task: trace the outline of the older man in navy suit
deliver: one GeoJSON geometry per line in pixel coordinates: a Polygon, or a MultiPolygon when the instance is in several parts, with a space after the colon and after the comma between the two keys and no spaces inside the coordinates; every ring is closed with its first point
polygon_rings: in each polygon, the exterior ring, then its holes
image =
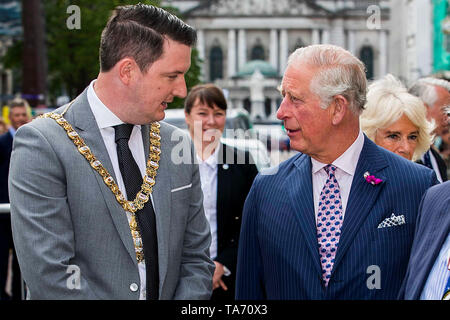
{"type": "MultiPolygon", "coordinates": [[[[10,105],[9,119],[11,126],[7,132],[0,136],[0,203],[9,203],[8,188],[8,181],[9,167],[13,141],[16,130],[21,126],[29,121],[27,110],[28,103],[24,100],[20,99],[15,99],[10,105]]],[[[9,253],[13,247],[13,243],[11,231],[11,222],[9,214],[0,214],[0,296],[2,300],[7,300],[11,298],[6,294],[5,289],[8,271],[9,253]]],[[[15,253],[13,256],[13,271],[14,275],[13,282],[13,299],[20,299],[20,282],[19,269],[15,253]]]]}
{"type": "Polygon", "coordinates": [[[290,138],[291,147],[301,153],[282,163],[272,176],[269,171],[257,176],[245,204],[239,247],[236,299],[396,299],[406,270],[412,242],[419,203],[422,196],[429,187],[437,183],[435,173],[427,168],[406,160],[372,143],[359,129],[359,116],[365,103],[366,81],[363,63],[344,49],[329,45],[316,45],[298,49],[290,56],[281,86],[283,100],[276,116],[282,120],[290,138]]]}

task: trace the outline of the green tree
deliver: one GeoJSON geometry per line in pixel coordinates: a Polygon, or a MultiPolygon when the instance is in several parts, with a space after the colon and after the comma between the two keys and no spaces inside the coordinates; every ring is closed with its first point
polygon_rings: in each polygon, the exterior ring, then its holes
{"type": "MultiPolygon", "coordinates": [[[[52,101],[58,96],[65,93],[72,99],[82,92],[92,79],[96,78],[99,71],[99,46],[101,33],[113,9],[118,5],[122,5],[142,3],[156,5],[160,4],[160,0],[138,0],[134,1],[128,0],[95,1],[89,0],[45,0],[44,6],[46,21],[46,33],[48,65],[48,82],[49,94],[52,101]],[[69,15],[66,9],[71,5],[77,5],[81,10],[81,29],[70,30],[66,24],[69,15]]],[[[15,69],[21,66],[21,54],[22,42],[18,41],[15,45],[10,48],[3,60],[7,68],[15,69]]],[[[200,71],[200,63],[197,52],[193,49],[191,67],[186,75],[187,87],[190,88],[194,85],[199,83],[200,71]]],[[[181,107],[183,103],[182,99],[176,99],[170,107],[181,107]]],[[[180,15],[174,8],[167,8],[171,12],[180,15]]]]}

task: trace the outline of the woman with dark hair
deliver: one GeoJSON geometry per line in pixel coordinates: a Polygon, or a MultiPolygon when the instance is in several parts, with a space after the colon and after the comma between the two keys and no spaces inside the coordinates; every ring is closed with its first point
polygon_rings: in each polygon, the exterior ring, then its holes
{"type": "Polygon", "coordinates": [[[214,262],[216,267],[213,279],[213,289],[212,300],[218,301],[234,299],[237,254],[242,212],[245,200],[255,177],[258,171],[249,153],[221,144],[220,140],[225,126],[227,103],[221,89],[211,83],[194,87],[188,95],[185,101],[185,119],[196,150],[199,167],[205,213],[210,225],[212,240],[210,248],[210,255],[214,262]]]}

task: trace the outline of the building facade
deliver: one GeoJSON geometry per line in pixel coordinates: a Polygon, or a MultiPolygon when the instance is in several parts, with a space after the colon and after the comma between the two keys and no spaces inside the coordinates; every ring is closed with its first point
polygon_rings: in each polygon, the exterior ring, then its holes
{"type": "Polygon", "coordinates": [[[231,107],[236,108],[243,107],[251,113],[253,119],[275,120],[275,114],[280,102],[280,95],[277,89],[287,63],[288,56],[297,48],[313,44],[335,44],[347,49],[360,58],[366,65],[368,79],[380,78],[388,72],[390,12],[389,1],[283,0],[212,0],[208,1],[166,1],[162,3],[179,8],[187,22],[198,30],[198,42],[197,47],[200,57],[203,61],[203,81],[214,82],[225,90],[231,107]],[[264,101],[254,100],[262,98],[257,92],[262,90],[264,101]]]}
{"type": "Polygon", "coordinates": [[[433,59],[433,72],[443,78],[450,80],[450,0],[433,0],[433,59]]]}
{"type": "Polygon", "coordinates": [[[391,25],[389,46],[391,47],[389,60],[396,62],[390,65],[390,72],[399,77],[406,85],[410,85],[419,78],[423,77],[432,76],[449,80],[450,78],[450,0],[393,0],[391,3],[391,25]]]}

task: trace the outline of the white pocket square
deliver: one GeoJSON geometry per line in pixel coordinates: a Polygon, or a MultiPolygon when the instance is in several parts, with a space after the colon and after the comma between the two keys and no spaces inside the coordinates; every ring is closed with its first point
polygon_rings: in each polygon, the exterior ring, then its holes
{"type": "Polygon", "coordinates": [[[189,188],[192,186],[192,182],[191,184],[187,185],[177,188],[171,190],[172,193],[175,192],[189,188]]]}
{"type": "Polygon", "coordinates": [[[389,217],[384,220],[379,224],[377,228],[382,228],[398,226],[402,225],[406,223],[404,215],[397,216],[396,217],[394,213],[392,213],[391,217],[389,217]]]}

